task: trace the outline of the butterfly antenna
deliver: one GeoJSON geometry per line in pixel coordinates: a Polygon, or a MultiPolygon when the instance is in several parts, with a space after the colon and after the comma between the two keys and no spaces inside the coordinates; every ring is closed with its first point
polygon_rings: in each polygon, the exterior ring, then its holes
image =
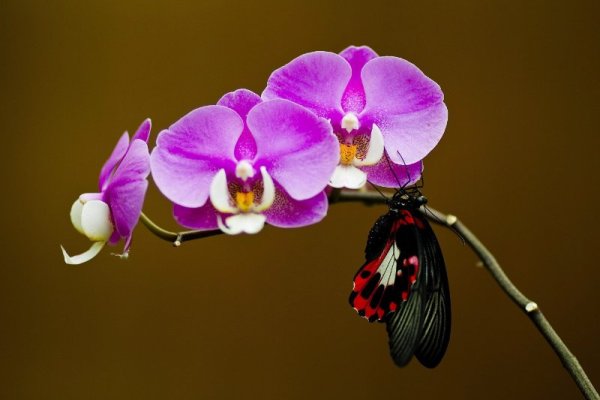
{"type": "Polygon", "coordinates": [[[376,191],[385,199],[389,202],[389,198],[375,185],[369,181],[367,181],[375,191],[376,191]]]}
{"type": "MultiPolygon", "coordinates": [[[[406,167],[406,162],[402,156],[402,152],[401,154],[400,151],[396,150],[396,152],[400,157],[400,158],[402,161],[402,165],[404,165],[404,169],[406,172],[406,176],[408,179],[408,181],[402,187],[403,190],[412,180],[412,176],[410,176],[410,170],[409,172],[407,165],[406,167]]],[[[395,179],[398,180],[398,178],[395,179]]]]}
{"type": "Polygon", "coordinates": [[[396,173],[393,168],[392,164],[387,153],[384,153],[385,159],[391,172],[394,177],[396,181],[398,186],[398,190],[403,190],[406,185],[401,185],[400,181],[396,173]]]}

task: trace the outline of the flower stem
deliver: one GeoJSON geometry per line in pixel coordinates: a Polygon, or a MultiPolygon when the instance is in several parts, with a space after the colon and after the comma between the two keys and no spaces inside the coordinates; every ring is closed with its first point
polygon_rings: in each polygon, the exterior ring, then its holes
{"type": "Polygon", "coordinates": [[[153,234],[164,240],[171,242],[175,247],[179,247],[183,242],[222,234],[222,231],[218,230],[208,231],[196,230],[177,232],[172,232],[164,229],[159,226],[143,213],[141,213],[140,220],[153,234]]]}
{"type": "MultiPolygon", "coordinates": [[[[538,305],[526,297],[510,280],[492,254],[467,227],[454,216],[444,214],[427,206],[420,209],[422,213],[433,222],[448,228],[459,234],[480,259],[495,281],[508,296],[530,319],[552,348],[559,358],[564,367],[569,373],[586,399],[591,400],[600,400],[600,396],[576,358],[570,351],[542,313],[538,305]]],[[[174,246],[178,246],[185,241],[218,235],[223,233],[219,230],[211,231],[193,231],[171,232],[160,227],[142,213],[140,219],[149,230],[160,238],[173,243],[174,246]]],[[[370,191],[356,191],[334,190],[329,197],[330,204],[349,202],[359,202],[366,205],[387,204],[388,199],[379,193],[370,191]]]]}

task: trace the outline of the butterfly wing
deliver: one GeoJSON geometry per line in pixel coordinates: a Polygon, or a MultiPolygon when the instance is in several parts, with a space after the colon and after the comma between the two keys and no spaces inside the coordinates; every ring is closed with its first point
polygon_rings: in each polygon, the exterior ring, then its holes
{"type": "Polygon", "coordinates": [[[417,237],[414,233],[414,220],[409,216],[392,211],[378,219],[370,232],[365,252],[366,261],[354,277],[354,287],[349,299],[350,303],[360,315],[366,318],[371,322],[376,321],[383,322],[388,315],[393,312],[408,299],[411,288],[416,280],[418,272],[417,243],[417,237]]]}
{"type": "Polygon", "coordinates": [[[451,329],[451,306],[447,274],[443,257],[440,247],[431,226],[423,216],[419,216],[422,220],[424,227],[422,231],[422,243],[424,259],[424,269],[426,279],[424,285],[429,296],[425,305],[423,326],[421,339],[415,353],[416,357],[425,367],[434,368],[439,364],[445,354],[449,342],[451,329]]]}
{"type": "Polygon", "coordinates": [[[414,354],[425,367],[432,368],[438,365],[445,353],[449,341],[450,331],[450,304],[448,282],[442,253],[432,229],[426,219],[415,210],[402,210],[406,216],[405,220],[413,221],[413,230],[398,231],[397,240],[416,243],[416,250],[418,261],[418,276],[407,301],[401,304],[395,313],[391,314],[386,321],[391,356],[398,366],[405,366],[411,359],[414,354]]]}

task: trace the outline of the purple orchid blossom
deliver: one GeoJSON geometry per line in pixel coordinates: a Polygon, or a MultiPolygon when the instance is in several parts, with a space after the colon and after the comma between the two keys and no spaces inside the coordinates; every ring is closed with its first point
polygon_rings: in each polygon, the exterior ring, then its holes
{"type": "Polygon", "coordinates": [[[215,105],[201,107],[191,112],[158,135],[156,148],[151,153],[151,167],[154,180],[163,194],[174,203],[174,217],[181,225],[191,228],[207,230],[220,228],[225,234],[258,233],[266,223],[281,227],[297,227],[316,223],[326,215],[328,203],[324,190],[338,162],[338,143],[328,122],[295,103],[281,99],[263,102],[258,95],[248,90],[242,89],[227,94],[215,105]]]}
{"type": "Polygon", "coordinates": [[[338,188],[344,187],[355,189],[362,187],[368,179],[371,183],[386,187],[404,186],[416,182],[422,173],[422,160],[437,144],[444,132],[447,121],[447,109],[443,101],[443,94],[439,86],[408,61],[395,57],[379,57],[369,46],[357,47],[351,46],[338,54],[320,51],[305,54],[273,72],[262,95],[264,101],[278,98],[287,99],[304,106],[330,121],[334,132],[338,136],[340,149],[340,162],[331,179],[330,186],[338,188]],[[388,156],[384,158],[384,148],[388,156]]]}
{"type": "Polygon", "coordinates": [[[119,256],[126,258],[130,247],[133,230],[139,220],[148,184],[147,178],[150,172],[150,158],[147,144],[151,127],[151,119],[146,119],[140,126],[130,142],[128,132],[122,135],[109,158],[102,167],[99,178],[99,193],[84,193],[74,203],[70,211],[71,220],[75,228],[94,242],[88,251],[75,256],[69,256],[61,245],[66,264],[81,264],[91,259],[97,255],[107,242],[112,245],[116,244],[121,239],[125,239],[124,252],[119,256]]]}

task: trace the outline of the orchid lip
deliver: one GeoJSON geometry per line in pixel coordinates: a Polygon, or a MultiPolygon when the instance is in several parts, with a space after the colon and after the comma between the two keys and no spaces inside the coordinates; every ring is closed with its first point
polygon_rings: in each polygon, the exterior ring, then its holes
{"type": "Polygon", "coordinates": [[[262,214],[250,213],[246,213],[242,214],[238,214],[227,217],[224,223],[220,215],[217,216],[217,222],[220,229],[225,233],[231,235],[236,235],[241,233],[254,234],[262,230],[266,221],[266,217],[262,214]]]}
{"type": "Polygon", "coordinates": [[[219,170],[211,182],[210,193],[210,199],[213,206],[219,211],[223,213],[234,214],[252,212],[261,212],[271,207],[275,199],[275,186],[271,177],[264,166],[260,168],[263,184],[263,191],[260,203],[254,203],[254,196],[249,193],[241,192],[236,193],[236,200],[232,199],[228,187],[226,173],[224,169],[219,170]],[[249,200],[253,201],[250,205],[245,203],[249,200]]]}
{"type": "Polygon", "coordinates": [[[334,171],[329,183],[330,187],[338,188],[359,189],[363,187],[367,180],[367,174],[358,168],[352,165],[338,165],[334,171]]]}

